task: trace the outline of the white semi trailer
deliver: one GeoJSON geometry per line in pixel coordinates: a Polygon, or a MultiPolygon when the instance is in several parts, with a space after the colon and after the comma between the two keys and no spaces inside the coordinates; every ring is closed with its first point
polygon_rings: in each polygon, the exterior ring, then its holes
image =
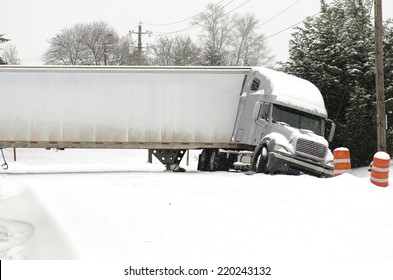
{"type": "MultiPolygon", "coordinates": [[[[255,68],[157,67],[66,67],[52,66],[48,67],[0,66],[0,148],[88,148],[149,149],[171,171],[183,170],[178,166],[187,149],[202,149],[197,169],[209,171],[235,169],[269,173],[281,172],[288,173],[303,172],[323,176],[332,176],[332,156],[324,137],[327,114],[322,97],[317,88],[307,81],[262,67],[255,68]]],[[[331,128],[330,139],[334,132],[331,128]]]]}

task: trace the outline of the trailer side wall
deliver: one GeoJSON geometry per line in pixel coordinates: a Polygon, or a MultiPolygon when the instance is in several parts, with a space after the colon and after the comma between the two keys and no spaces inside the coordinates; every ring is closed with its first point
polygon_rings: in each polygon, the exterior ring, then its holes
{"type": "Polygon", "coordinates": [[[56,143],[88,143],[92,144],[135,143],[142,145],[149,143],[229,143],[231,138],[235,121],[242,81],[248,69],[224,69],[220,70],[198,69],[186,69],[76,68],[51,67],[47,68],[0,68],[1,99],[0,108],[0,146],[11,143],[39,143],[43,142],[56,143]]]}

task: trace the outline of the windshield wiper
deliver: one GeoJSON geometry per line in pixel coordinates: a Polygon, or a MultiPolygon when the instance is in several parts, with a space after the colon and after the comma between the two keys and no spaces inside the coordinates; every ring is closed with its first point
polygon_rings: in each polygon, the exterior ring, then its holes
{"type": "Polygon", "coordinates": [[[280,121],[272,121],[275,123],[286,126],[290,126],[288,123],[280,121]]]}

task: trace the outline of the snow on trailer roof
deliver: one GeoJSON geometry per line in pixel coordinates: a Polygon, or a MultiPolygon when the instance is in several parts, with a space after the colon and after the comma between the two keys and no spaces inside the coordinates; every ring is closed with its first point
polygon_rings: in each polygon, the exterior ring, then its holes
{"type": "Polygon", "coordinates": [[[222,73],[220,72],[239,74],[247,74],[251,67],[243,67],[221,66],[217,67],[213,66],[115,66],[77,65],[40,65],[38,66],[34,65],[30,66],[22,65],[0,65],[0,72],[75,72],[88,73],[92,72],[97,73],[115,72],[126,73],[130,72],[135,73],[135,72],[142,73],[158,73],[163,72],[168,73],[185,72],[187,73],[194,72],[198,73],[203,72],[222,73]]]}
{"type": "Polygon", "coordinates": [[[317,87],[309,81],[281,72],[261,67],[256,67],[252,70],[259,72],[264,77],[265,81],[264,82],[268,84],[269,91],[265,90],[265,94],[270,94],[272,102],[317,115],[327,119],[327,113],[322,95],[317,87]]]}

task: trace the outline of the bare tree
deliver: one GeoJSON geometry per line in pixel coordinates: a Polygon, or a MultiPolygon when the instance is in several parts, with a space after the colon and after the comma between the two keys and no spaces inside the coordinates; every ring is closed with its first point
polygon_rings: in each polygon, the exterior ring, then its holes
{"type": "Polygon", "coordinates": [[[206,11],[195,18],[193,23],[203,28],[202,41],[204,52],[204,65],[270,65],[273,61],[273,57],[267,43],[265,36],[257,31],[258,21],[253,14],[249,13],[243,16],[233,15],[224,11],[225,6],[210,3],[206,11]]]}
{"type": "MultiPolygon", "coordinates": [[[[138,65],[138,55],[135,47],[131,47],[135,44],[134,43],[129,36],[124,36],[119,39],[117,43],[112,46],[108,47],[108,64],[113,65],[138,65]]],[[[148,64],[144,54],[141,61],[143,65],[148,64]]]]}
{"type": "Polygon", "coordinates": [[[100,65],[107,64],[108,59],[109,55],[109,49],[117,45],[119,38],[118,33],[105,22],[99,21],[95,21],[92,23],[87,25],[84,29],[84,43],[87,48],[87,57],[90,64],[96,65],[100,65]]]}
{"type": "Polygon", "coordinates": [[[61,65],[103,65],[107,64],[118,65],[123,65],[132,64],[132,55],[129,51],[129,42],[126,37],[120,37],[116,31],[105,22],[99,21],[95,21],[87,24],[86,23],[78,24],[62,30],[52,38],[49,41],[50,46],[43,56],[44,64],[61,65]]]}
{"type": "Polygon", "coordinates": [[[169,66],[174,65],[173,51],[173,47],[174,41],[170,36],[160,36],[156,41],[151,47],[154,53],[153,64],[158,65],[165,66],[169,66]]]}
{"type": "Polygon", "coordinates": [[[18,54],[16,47],[17,46],[11,45],[9,45],[5,47],[2,54],[3,59],[7,64],[12,65],[17,65],[21,64],[21,60],[19,59],[18,54]]]}
{"type": "Polygon", "coordinates": [[[168,36],[163,36],[159,37],[152,47],[151,47],[154,53],[153,56],[153,64],[166,66],[175,65],[181,66],[194,65],[201,65],[202,61],[201,62],[202,51],[191,39],[189,36],[179,36],[172,37],[168,36]]]}
{"type": "Polygon", "coordinates": [[[230,43],[233,37],[234,18],[225,12],[224,6],[211,3],[207,5],[208,10],[196,17],[192,23],[201,27],[203,31],[202,36],[202,42],[205,53],[205,60],[204,64],[209,65],[223,65],[228,63],[225,61],[214,61],[217,60],[224,60],[228,53],[227,47],[230,43]]]}
{"type": "Polygon", "coordinates": [[[77,24],[70,28],[66,28],[62,30],[52,38],[49,41],[50,46],[48,50],[44,53],[43,58],[45,64],[49,64],[56,65],[60,64],[69,65],[88,64],[86,56],[87,49],[84,43],[85,24],[77,24]]]}
{"type": "Polygon", "coordinates": [[[274,56],[271,55],[271,50],[267,47],[267,42],[264,35],[257,32],[258,21],[253,14],[249,13],[241,17],[237,17],[235,26],[234,30],[234,34],[231,46],[231,59],[230,64],[238,66],[241,65],[267,65],[272,63],[274,56]]]}
{"type": "Polygon", "coordinates": [[[176,36],[174,39],[174,47],[173,51],[174,57],[174,64],[177,65],[187,66],[188,65],[201,65],[202,61],[201,62],[202,56],[202,50],[191,40],[190,36],[176,36]]]}
{"type": "MultiPolygon", "coordinates": [[[[9,39],[4,38],[4,34],[0,34],[0,44],[9,41],[9,39]]],[[[1,56],[0,58],[0,64],[6,64],[6,63],[2,58],[1,56]]]]}

